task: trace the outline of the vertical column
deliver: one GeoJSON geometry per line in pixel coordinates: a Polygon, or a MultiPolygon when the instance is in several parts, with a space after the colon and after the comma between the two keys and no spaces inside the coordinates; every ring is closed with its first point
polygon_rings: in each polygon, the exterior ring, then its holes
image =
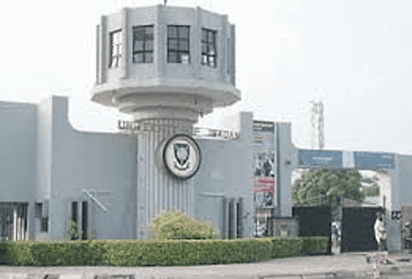
{"type": "Polygon", "coordinates": [[[91,223],[92,239],[96,239],[97,237],[97,231],[96,227],[97,219],[96,208],[97,206],[95,202],[93,202],[92,201],[90,210],[91,212],[91,223]]]}
{"type": "Polygon", "coordinates": [[[122,66],[123,76],[124,79],[129,77],[129,53],[128,49],[129,45],[128,38],[129,38],[128,33],[129,33],[128,22],[128,8],[124,7],[122,11],[122,37],[123,35],[122,42],[122,50],[123,54],[122,56],[123,62],[122,66]]]}
{"type": "Polygon", "coordinates": [[[233,215],[232,213],[233,225],[233,238],[237,238],[238,237],[237,232],[238,222],[237,224],[238,219],[237,212],[237,203],[235,199],[232,199],[232,209],[233,215]]]}
{"type": "Polygon", "coordinates": [[[227,230],[227,200],[224,196],[222,199],[222,237],[223,239],[226,238],[227,230]]]}
{"type": "Polygon", "coordinates": [[[167,57],[165,57],[166,50],[165,49],[167,46],[167,25],[163,24],[163,20],[164,6],[158,4],[156,11],[156,20],[157,24],[154,24],[154,28],[153,32],[154,38],[154,50],[153,55],[154,53],[153,61],[155,66],[154,71],[155,76],[162,77],[164,73],[166,65],[167,57]]]}
{"type": "Polygon", "coordinates": [[[231,25],[231,32],[229,49],[230,53],[229,52],[230,58],[230,65],[229,63],[230,71],[230,75],[232,84],[235,85],[236,80],[235,69],[235,30],[235,26],[233,25],[231,25]]]}
{"type": "Polygon", "coordinates": [[[100,84],[101,82],[101,71],[100,73],[101,67],[101,63],[100,56],[101,51],[100,36],[100,25],[97,25],[96,28],[96,84],[100,84]]]}
{"type": "Polygon", "coordinates": [[[17,210],[15,207],[13,210],[13,241],[16,241],[17,239],[17,210]]]}
{"type": "Polygon", "coordinates": [[[100,58],[99,57],[100,64],[100,79],[101,83],[105,83],[107,80],[107,68],[108,70],[107,58],[108,54],[107,49],[107,19],[106,15],[101,17],[101,22],[99,30],[100,30],[100,36],[99,34],[100,42],[99,41],[100,48],[99,52],[100,58]]]}
{"type": "Polygon", "coordinates": [[[20,213],[18,209],[17,214],[17,220],[16,225],[17,223],[16,232],[16,239],[17,241],[20,240],[21,228],[21,218],[19,213],[20,213]]]}

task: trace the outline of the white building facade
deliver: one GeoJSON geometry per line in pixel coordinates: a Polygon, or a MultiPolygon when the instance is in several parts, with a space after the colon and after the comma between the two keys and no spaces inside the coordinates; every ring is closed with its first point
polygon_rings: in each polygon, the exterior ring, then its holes
{"type": "MultiPolygon", "coordinates": [[[[197,8],[158,6],[142,8],[126,8],[102,18],[97,28],[97,54],[96,82],[91,94],[91,100],[133,116],[133,123],[126,123],[133,131],[110,133],[83,132],[73,129],[68,120],[68,98],[53,96],[37,104],[0,102],[0,174],[2,181],[0,200],[0,235],[2,239],[43,239],[60,240],[67,237],[66,225],[70,215],[79,221],[83,239],[147,239],[149,235],[148,225],[155,218],[168,210],[177,209],[211,224],[225,237],[253,237],[258,207],[277,217],[292,217],[292,170],[303,167],[314,167],[302,163],[301,152],[292,144],[290,123],[279,123],[253,120],[253,114],[249,112],[227,117],[224,122],[229,132],[207,130],[204,135],[195,125],[200,116],[211,113],[214,108],[232,105],[241,99],[241,93],[235,86],[235,27],[228,22],[228,17],[197,8]]],[[[410,156],[394,154],[394,164],[388,172],[391,186],[383,188],[388,211],[401,210],[401,205],[412,201],[412,194],[408,189],[412,167],[410,156]]],[[[393,235],[390,250],[398,249],[399,232],[393,224],[389,233],[393,235]]],[[[355,166],[344,166],[340,157],[340,167],[351,168],[355,166]]]]}

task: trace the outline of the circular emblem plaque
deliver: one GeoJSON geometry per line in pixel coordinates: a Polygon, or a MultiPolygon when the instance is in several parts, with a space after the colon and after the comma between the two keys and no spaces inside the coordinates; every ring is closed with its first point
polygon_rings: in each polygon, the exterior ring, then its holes
{"type": "Polygon", "coordinates": [[[163,152],[163,161],[166,168],[172,175],[180,179],[186,179],[192,177],[198,170],[200,166],[200,149],[197,143],[190,136],[182,134],[178,134],[169,139],[166,143],[163,152]]]}

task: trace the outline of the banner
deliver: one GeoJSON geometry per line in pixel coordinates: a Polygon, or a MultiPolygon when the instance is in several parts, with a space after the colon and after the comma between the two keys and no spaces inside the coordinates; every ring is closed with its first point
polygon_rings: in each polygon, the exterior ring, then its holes
{"type": "Polygon", "coordinates": [[[273,207],[274,205],[275,184],[274,173],[274,154],[260,153],[254,153],[254,161],[253,172],[255,177],[253,181],[252,181],[254,186],[253,191],[254,197],[254,201],[258,203],[258,206],[263,207],[273,207]]]}

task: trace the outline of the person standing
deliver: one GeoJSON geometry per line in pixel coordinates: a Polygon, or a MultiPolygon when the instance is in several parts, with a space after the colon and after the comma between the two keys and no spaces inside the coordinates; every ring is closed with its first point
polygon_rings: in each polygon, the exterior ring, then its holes
{"type": "Polygon", "coordinates": [[[380,214],[378,214],[374,227],[375,235],[375,237],[379,246],[379,251],[387,250],[386,243],[387,234],[383,221],[383,216],[380,214]]]}
{"type": "Polygon", "coordinates": [[[410,223],[409,221],[404,224],[404,228],[402,230],[403,235],[403,239],[404,249],[410,249],[410,243],[408,239],[409,238],[411,237],[411,230],[410,223]]]}

